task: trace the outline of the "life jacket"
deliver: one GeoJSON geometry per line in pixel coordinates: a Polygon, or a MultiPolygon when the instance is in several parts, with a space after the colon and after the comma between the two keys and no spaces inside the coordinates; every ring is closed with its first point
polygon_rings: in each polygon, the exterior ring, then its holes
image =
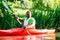
{"type": "Polygon", "coordinates": [[[28,24],[28,23],[31,18],[27,18],[29,19],[25,19],[24,22],[24,26],[28,29],[35,29],[35,25],[33,26],[30,25],[32,24],[28,24]],[[31,27],[30,28],[30,26],[31,26],[31,27]]]}

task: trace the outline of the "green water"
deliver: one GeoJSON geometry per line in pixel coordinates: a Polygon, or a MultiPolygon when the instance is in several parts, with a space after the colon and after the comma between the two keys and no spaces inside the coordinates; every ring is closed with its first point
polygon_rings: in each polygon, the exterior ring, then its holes
{"type": "Polygon", "coordinates": [[[56,35],[56,40],[60,40],[60,32],[57,32],[56,35]]]}

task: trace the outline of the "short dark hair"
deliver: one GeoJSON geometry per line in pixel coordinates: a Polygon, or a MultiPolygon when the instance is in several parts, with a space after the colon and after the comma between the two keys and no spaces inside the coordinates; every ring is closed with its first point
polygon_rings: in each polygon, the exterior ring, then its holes
{"type": "Polygon", "coordinates": [[[28,13],[32,13],[29,11],[25,12],[28,13]]]}

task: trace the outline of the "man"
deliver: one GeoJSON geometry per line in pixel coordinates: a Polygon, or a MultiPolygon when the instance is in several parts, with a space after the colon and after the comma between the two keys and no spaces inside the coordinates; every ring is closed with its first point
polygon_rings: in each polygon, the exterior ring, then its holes
{"type": "Polygon", "coordinates": [[[32,16],[30,11],[27,11],[26,13],[26,17],[24,18],[19,18],[15,16],[17,15],[13,15],[14,17],[15,18],[21,22],[24,22],[23,27],[22,28],[26,29],[24,28],[31,29],[35,29],[35,19],[32,17],[30,16],[32,16]]]}

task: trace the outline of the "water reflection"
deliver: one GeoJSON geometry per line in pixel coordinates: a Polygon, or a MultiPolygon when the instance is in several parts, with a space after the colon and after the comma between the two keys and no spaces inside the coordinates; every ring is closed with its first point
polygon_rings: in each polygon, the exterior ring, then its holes
{"type": "Polygon", "coordinates": [[[42,35],[35,35],[23,36],[0,36],[0,40],[55,40],[55,34],[50,34],[48,35],[44,34],[42,35]]]}

